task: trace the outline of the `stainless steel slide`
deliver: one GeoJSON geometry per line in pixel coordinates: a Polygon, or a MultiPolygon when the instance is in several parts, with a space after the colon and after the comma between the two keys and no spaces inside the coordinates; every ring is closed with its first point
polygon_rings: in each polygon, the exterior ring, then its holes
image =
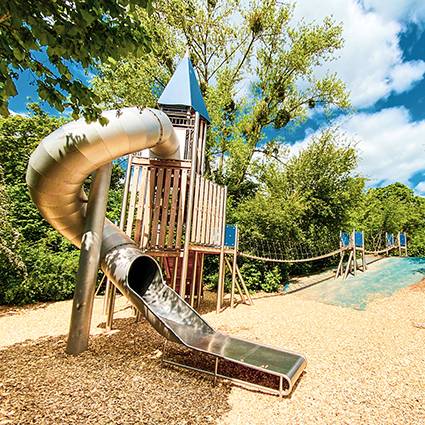
{"type": "MultiPolygon", "coordinates": [[[[27,172],[27,181],[32,199],[48,222],[79,248],[82,243],[91,244],[90,236],[82,240],[87,197],[82,190],[82,185],[87,176],[103,165],[121,156],[146,149],[158,158],[177,158],[179,154],[179,145],[172,126],[167,116],[161,111],[151,109],[125,108],[119,111],[110,111],[103,113],[109,122],[105,127],[95,123],[87,124],[83,119],[68,123],[44,139],[31,156],[27,172]]],[[[160,267],[154,259],[143,254],[131,239],[109,221],[105,220],[102,244],[101,265],[104,272],[146,318],[158,332],[169,340],[181,343],[190,348],[281,378],[277,394],[288,394],[306,366],[306,361],[301,355],[241,340],[215,331],[174,291],[165,284],[160,267]],[[282,388],[283,379],[288,384],[282,388]]]]}

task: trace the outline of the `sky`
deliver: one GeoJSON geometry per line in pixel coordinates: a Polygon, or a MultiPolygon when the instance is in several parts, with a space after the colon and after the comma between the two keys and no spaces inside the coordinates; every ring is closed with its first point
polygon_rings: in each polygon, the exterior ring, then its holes
{"type": "MultiPolygon", "coordinates": [[[[326,16],[331,16],[343,25],[345,43],[336,60],[317,72],[334,71],[345,82],[350,93],[354,111],[349,115],[336,116],[331,122],[316,114],[304,125],[285,138],[291,143],[293,152],[297,152],[308,144],[313,136],[326,125],[335,124],[358,144],[359,160],[358,171],[369,179],[368,186],[382,186],[398,181],[408,185],[418,194],[425,196],[425,0],[320,0],[298,0],[294,19],[310,22],[319,22],[326,16]]],[[[15,113],[26,113],[26,102],[37,100],[31,74],[25,72],[18,80],[19,95],[11,100],[10,107],[15,113]]],[[[81,69],[74,68],[75,73],[83,80],[88,80],[81,69]]],[[[46,104],[46,111],[54,113],[46,104]]]]}
{"type": "Polygon", "coordinates": [[[329,15],[343,24],[345,44],[336,61],[326,66],[329,70],[337,73],[349,89],[354,112],[349,115],[335,117],[330,123],[317,114],[292,135],[293,151],[297,152],[310,142],[312,135],[317,134],[324,125],[335,124],[357,143],[359,155],[359,172],[369,178],[368,186],[382,186],[398,181],[408,185],[418,194],[425,196],[425,0],[320,0],[320,8],[315,0],[298,0],[296,11],[297,18],[317,22],[329,15]]]}

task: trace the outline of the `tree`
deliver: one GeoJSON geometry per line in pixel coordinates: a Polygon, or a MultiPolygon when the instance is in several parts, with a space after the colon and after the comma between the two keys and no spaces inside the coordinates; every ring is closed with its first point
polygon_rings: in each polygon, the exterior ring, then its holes
{"type": "MultiPolygon", "coordinates": [[[[154,6],[152,22],[160,22],[159,31],[162,37],[152,38],[152,56],[157,51],[163,52],[171,39],[175,40],[171,53],[182,52],[186,44],[198,75],[212,121],[208,137],[207,171],[217,182],[227,184],[231,195],[239,197],[252,194],[253,186],[247,177],[257,168],[252,168],[255,153],[277,155],[281,139],[268,139],[265,133],[271,127],[281,130],[291,124],[297,125],[308,117],[311,109],[320,106],[317,110],[326,112],[336,108],[347,108],[349,104],[344,84],[334,75],[326,74],[320,77],[315,71],[320,66],[333,59],[336,52],[342,45],[342,29],[330,19],[326,19],[320,24],[293,23],[293,7],[274,0],[264,0],[250,4],[236,0],[230,2],[193,0],[189,2],[178,0],[158,0],[154,6]]],[[[150,56],[144,62],[130,57],[116,64],[103,65],[101,74],[94,81],[95,91],[106,105],[120,106],[135,105],[153,105],[174,65],[174,56],[166,55],[166,60],[157,60],[150,56]]],[[[140,18],[148,30],[148,34],[152,34],[153,28],[147,17],[140,14],[140,18]]]]}
{"type": "Polygon", "coordinates": [[[235,208],[234,218],[240,225],[242,234],[257,239],[280,240],[286,243],[317,245],[321,240],[336,239],[339,230],[349,221],[351,211],[361,198],[364,180],[354,174],[357,163],[357,152],[342,135],[332,130],[327,130],[318,136],[314,137],[309,145],[298,154],[288,159],[285,164],[267,163],[262,167],[259,189],[255,196],[242,202],[235,208]]]}
{"type": "Polygon", "coordinates": [[[375,250],[382,249],[385,245],[385,232],[393,233],[395,236],[400,231],[407,232],[409,240],[408,247],[410,255],[425,256],[425,235],[423,223],[425,222],[425,198],[415,195],[411,189],[401,183],[396,183],[380,188],[371,188],[366,191],[357,206],[351,211],[351,227],[355,227],[365,232],[368,249],[375,250]]]}
{"type": "Polygon", "coordinates": [[[99,63],[120,59],[130,53],[137,55],[149,50],[150,42],[145,30],[136,17],[136,6],[149,9],[151,4],[150,0],[118,0],[106,1],[98,0],[72,1],[55,1],[3,0],[0,5],[0,113],[5,116],[9,114],[8,99],[18,93],[13,79],[18,78],[18,71],[30,70],[35,78],[39,97],[61,112],[70,107],[74,118],[82,114],[89,121],[97,119],[101,109],[96,105],[99,100],[91,88],[73,76],[72,67],[76,64],[81,65],[85,70],[98,68],[99,63]]]}

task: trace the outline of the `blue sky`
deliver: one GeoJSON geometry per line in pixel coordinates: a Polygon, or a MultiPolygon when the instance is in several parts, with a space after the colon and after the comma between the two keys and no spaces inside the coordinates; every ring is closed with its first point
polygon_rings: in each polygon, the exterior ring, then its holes
{"type": "MultiPolygon", "coordinates": [[[[307,21],[318,21],[330,15],[343,24],[345,44],[338,59],[327,67],[331,71],[335,71],[346,83],[351,95],[354,112],[348,116],[339,116],[332,121],[357,143],[359,154],[359,171],[370,179],[369,186],[380,186],[399,181],[409,185],[417,194],[425,195],[425,0],[321,0],[319,9],[313,0],[298,0],[297,13],[298,19],[303,18],[307,21]]],[[[292,135],[293,151],[297,152],[309,143],[312,136],[324,126],[323,118],[316,115],[292,135]]],[[[324,68],[317,71],[324,72],[324,68]]]]}
{"type": "MultiPolygon", "coordinates": [[[[336,124],[357,143],[360,158],[359,171],[370,179],[369,184],[375,186],[400,181],[415,189],[416,193],[425,195],[425,0],[321,0],[320,5],[315,0],[298,0],[295,19],[303,19],[307,21],[318,21],[331,14],[336,21],[343,23],[345,44],[337,60],[325,68],[317,70],[318,74],[329,71],[336,72],[345,81],[350,91],[354,112],[348,116],[337,116],[331,123],[336,124]]],[[[290,134],[286,131],[284,135],[293,146],[293,151],[297,152],[308,144],[312,135],[325,125],[323,118],[316,115],[305,124],[290,134]]],[[[25,72],[18,81],[19,95],[10,101],[12,111],[23,113],[27,102],[37,100],[31,75],[25,72]]],[[[81,69],[75,68],[75,75],[82,79],[87,79],[81,69]]]]}

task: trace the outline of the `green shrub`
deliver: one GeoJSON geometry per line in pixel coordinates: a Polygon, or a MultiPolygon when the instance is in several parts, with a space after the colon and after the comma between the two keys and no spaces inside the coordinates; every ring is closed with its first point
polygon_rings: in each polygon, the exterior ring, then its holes
{"type": "Polygon", "coordinates": [[[78,260],[79,252],[54,230],[50,230],[45,238],[36,243],[22,243],[19,254],[25,260],[27,275],[23,277],[22,273],[7,271],[5,265],[0,260],[0,269],[2,273],[0,303],[5,304],[23,304],[41,301],[57,301],[71,298],[74,292],[76,272],[78,267],[78,260]]]}
{"type": "Polygon", "coordinates": [[[422,229],[418,229],[411,239],[409,240],[408,241],[408,252],[409,256],[421,257],[425,257],[425,231],[422,227],[422,229]]]}
{"type": "Polygon", "coordinates": [[[243,278],[248,289],[252,291],[259,290],[261,286],[263,278],[263,272],[264,268],[262,264],[258,261],[253,261],[249,260],[250,261],[245,261],[240,270],[243,278]]]}
{"type": "Polygon", "coordinates": [[[261,284],[261,289],[265,291],[266,292],[277,292],[282,281],[282,278],[280,270],[278,266],[274,266],[273,268],[265,272],[264,277],[264,279],[261,284]]]}

